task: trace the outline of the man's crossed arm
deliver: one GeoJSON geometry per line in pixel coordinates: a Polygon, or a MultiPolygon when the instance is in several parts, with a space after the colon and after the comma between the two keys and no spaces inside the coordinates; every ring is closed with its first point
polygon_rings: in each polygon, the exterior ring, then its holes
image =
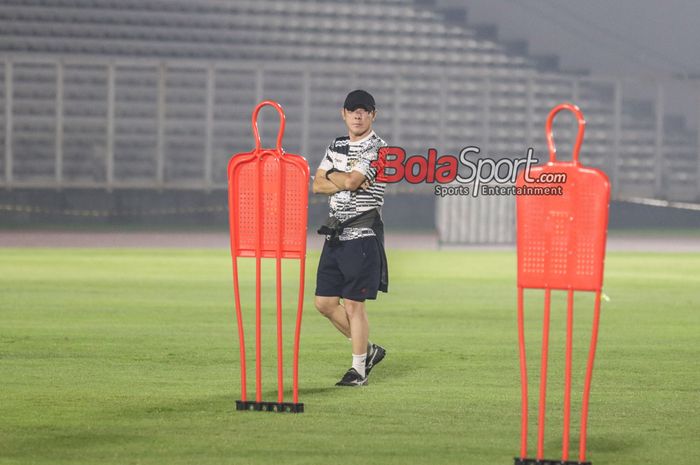
{"type": "Polygon", "coordinates": [[[359,172],[354,170],[348,173],[332,170],[326,178],[327,170],[318,169],[315,176],[313,184],[313,192],[317,194],[322,194],[331,195],[337,192],[345,190],[351,191],[355,191],[361,188],[367,188],[369,184],[366,179],[366,176],[359,172]]]}

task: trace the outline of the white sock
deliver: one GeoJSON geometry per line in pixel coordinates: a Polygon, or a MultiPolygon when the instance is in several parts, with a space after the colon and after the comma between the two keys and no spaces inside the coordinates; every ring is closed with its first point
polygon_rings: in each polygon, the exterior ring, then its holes
{"type": "Polygon", "coordinates": [[[363,377],[365,377],[365,369],[366,353],[358,355],[354,354],[352,355],[353,359],[352,367],[363,377]]]}

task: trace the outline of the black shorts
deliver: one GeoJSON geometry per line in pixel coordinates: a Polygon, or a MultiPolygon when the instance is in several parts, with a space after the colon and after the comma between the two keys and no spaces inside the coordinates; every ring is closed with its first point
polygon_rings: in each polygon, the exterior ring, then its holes
{"type": "Polygon", "coordinates": [[[317,271],[316,290],[316,296],[339,297],[362,302],[367,299],[376,299],[380,282],[380,254],[377,237],[372,236],[344,241],[339,241],[335,244],[325,240],[317,271]]]}

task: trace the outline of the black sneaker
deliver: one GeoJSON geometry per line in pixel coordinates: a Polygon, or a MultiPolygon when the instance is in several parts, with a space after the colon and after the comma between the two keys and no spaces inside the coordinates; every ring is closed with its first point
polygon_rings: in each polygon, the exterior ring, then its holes
{"type": "Polygon", "coordinates": [[[366,368],[365,366],[366,377],[368,377],[373,367],[383,360],[386,354],[386,350],[382,347],[375,344],[371,344],[368,348],[366,360],[366,368]]]}
{"type": "Polygon", "coordinates": [[[360,375],[354,368],[350,368],[345,374],[341,380],[335,386],[361,386],[367,384],[367,378],[360,375]]]}

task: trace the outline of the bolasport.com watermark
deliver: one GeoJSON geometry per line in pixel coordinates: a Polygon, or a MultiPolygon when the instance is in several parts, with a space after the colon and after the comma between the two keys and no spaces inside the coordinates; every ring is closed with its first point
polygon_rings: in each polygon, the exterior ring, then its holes
{"type": "Polygon", "coordinates": [[[426,183],[437,183],[434,189],[435,195],[442,197],[458,195],[470,195],[474,197],[481,195],[563,195],[563,186],[566,182],[566,173],[532,173],[530,169],[540,161],[534,157],[534,148],[528,148],[525,157],[496,159],[479,157],[480,147],[468,146],[461,150],[459,156],[447,155],[437,156],[437,149],[429,148],[427,157],[419,156],[406,157],[406,151],[399,146],[381,147],[379,157],[384,159],[382,182],[393,183],[403,180],[411,184],[426,183]],[[524,170],[525,185],[519,186],[514,185],[520,170],[524,170]]]}

